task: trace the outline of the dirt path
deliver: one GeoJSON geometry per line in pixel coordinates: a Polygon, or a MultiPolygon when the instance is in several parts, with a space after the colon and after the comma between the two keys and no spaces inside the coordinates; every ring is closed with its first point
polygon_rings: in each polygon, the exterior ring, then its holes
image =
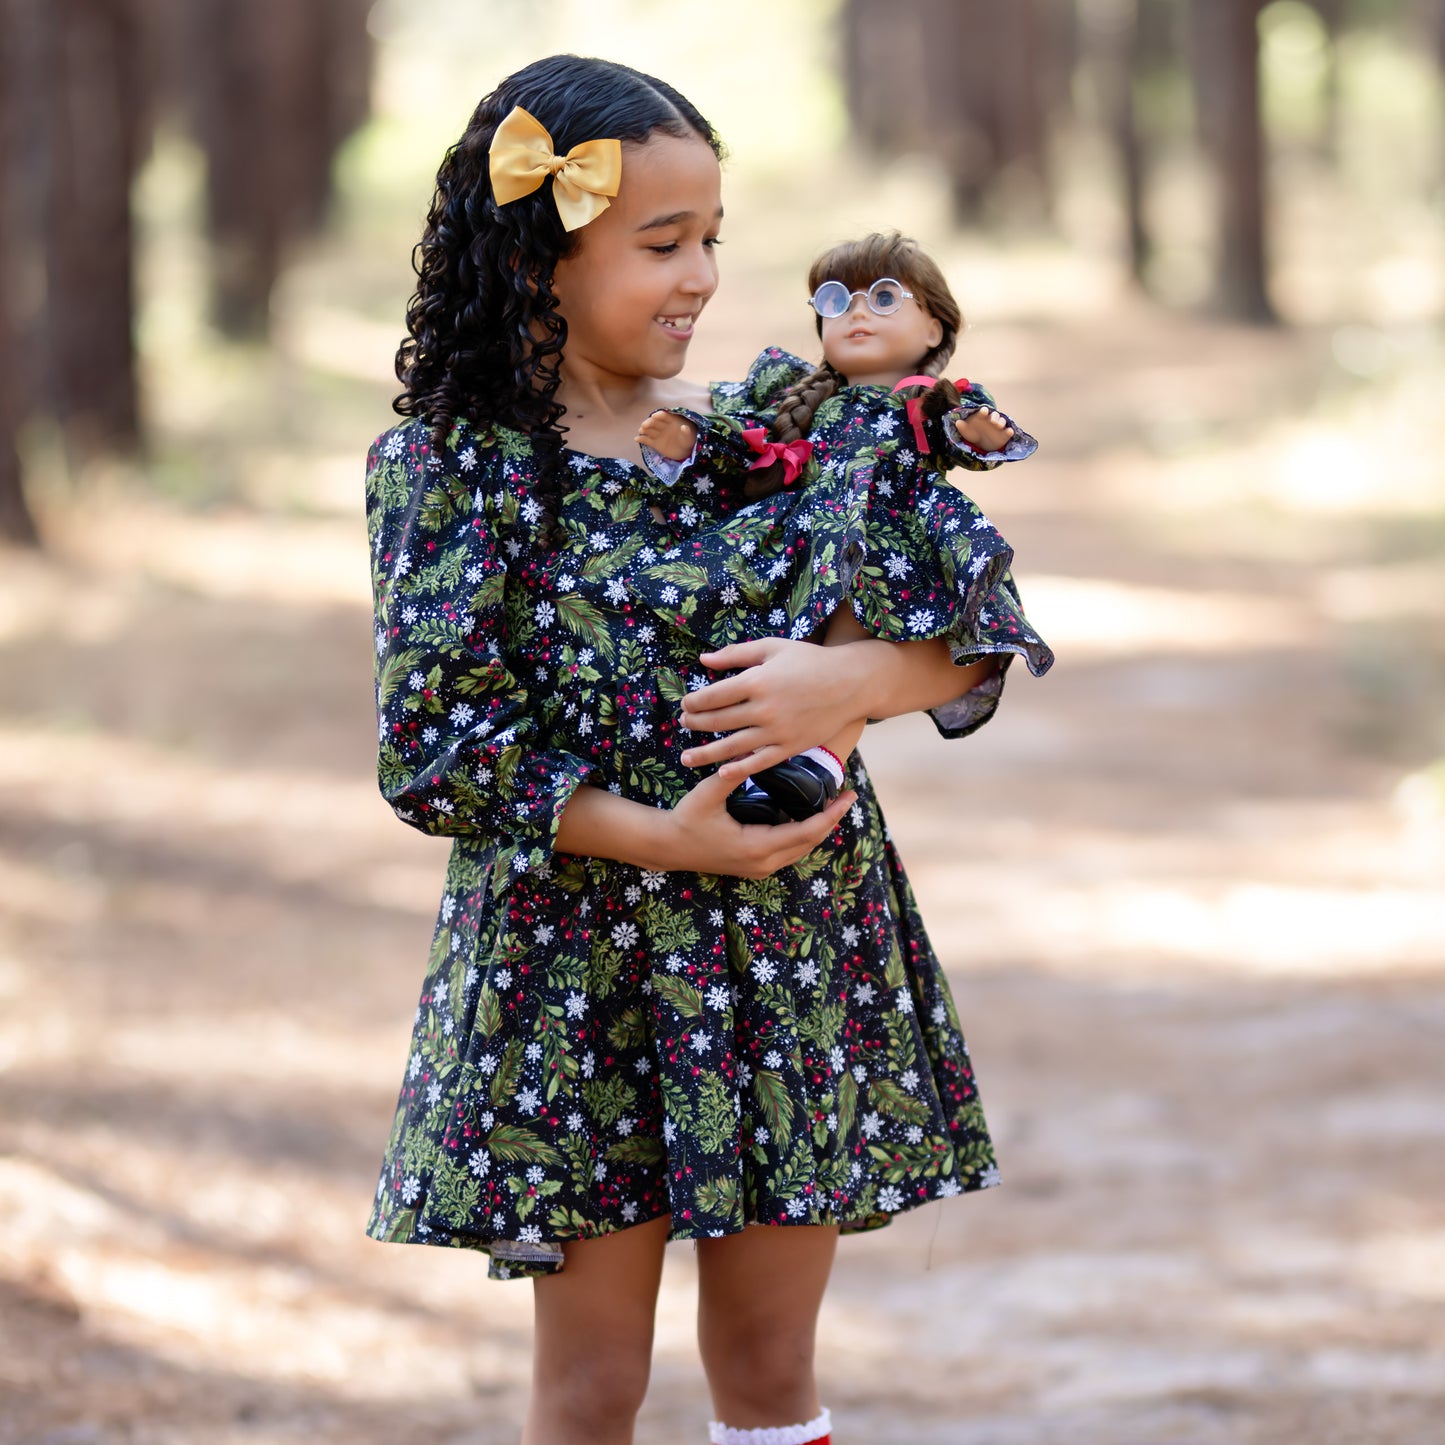
{"type": "MultiPolygon", "coordinates": [[[[1045,682],[1014,676],[1000,720],[973,742],[946,749],[919,719],[876,728],[863,746],[957,991],[1000,1145],[1006,1186],[846,1244],[823,1327],[827,1391],[843,1441],[898,1445],[1430,1445],[1445,1418],[1445,941],[1440,814],[1426,783],[1396,785],[1428,752],[1439,687],[1438,515],[1418,506],[1408,466],[1391,474],[1399,495],[1324,509],[1299,502],[1290,457],[1331,446],[1330,371],[1319,340],[1214,330],[1138,311],[1118,326],[1001,318],[982,332],[990,379],[1048,444],[1026,471],[975,488],[1018,549],[1026,600],[1062,660],[1045,682]]],[[[529,1301],[525,1287],[489,1285],[473,1258],[371,1245],[359,1235],[394,1095],[445,850],[392,821],[371,784],[368,629],[359,523],[344,484],[318,466],[313,507],[191,513],[104,494],[55,515],[56,559],[0,561],[0,1440],[33,1445],[510,1442],[524,1401],[529,1301]]],[[[707,1411],[690,1337],[690,1255],[672,1253],[642,1445],[701,1440],[707,1411]]],[[[1399,387],[1373,404],[1409,410],[1399,387]]]]}

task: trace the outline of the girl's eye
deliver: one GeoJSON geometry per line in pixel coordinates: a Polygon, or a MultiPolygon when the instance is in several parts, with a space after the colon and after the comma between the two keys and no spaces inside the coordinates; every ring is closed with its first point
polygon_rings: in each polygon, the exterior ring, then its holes
{"type": "Polygon", "coordinates": [[[678,249],[678,243],[674,242],[658,246],[649,247],[648,249],[659,255],[670,255],[678,249]]]}
{"type": "Polygon", "coordinates": [[[720,245],[724,244],[721,238],[713,236],[705,239],[703,244],[710,248],[715,248],[720,245]]]}

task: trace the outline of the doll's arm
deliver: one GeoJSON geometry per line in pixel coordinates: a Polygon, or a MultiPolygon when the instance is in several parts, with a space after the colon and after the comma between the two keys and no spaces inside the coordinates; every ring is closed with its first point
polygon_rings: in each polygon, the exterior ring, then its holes
{"type": "Polygon", "coordinates": [[[692,461],[699,435],[699,428],[684,415],[660,409],[652,413],[643,423],[636,436],[639,446],[655,452],[660,458],[678,463],[686,463],[692,461]]]}
{"type": "Polygon", "coordinates": [[[636,435],[649,471],[671,484],[689,468],[730,475],[740,474],[750,465],[753,455],[742,434],[749,419],[697,412],[688,408],[678,407],[653,412],[644,422],[636,435]]]}
{"type": "Polygon", "coordinates": [[[946,413],[930,431],[935,435],[940,463],[945,469],[954,465],[973,471],[990,470],[1001,462],[1022,460],[1038,449],[1037,440],[1017,425],[1011,417],[996,408],[993,397],[981,386],[971,382],[963,392],[959,405],[946,413]]]}

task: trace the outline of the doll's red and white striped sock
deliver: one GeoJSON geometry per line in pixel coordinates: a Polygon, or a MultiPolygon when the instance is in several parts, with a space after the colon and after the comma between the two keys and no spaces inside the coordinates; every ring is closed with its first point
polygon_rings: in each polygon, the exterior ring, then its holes
{"type": "Polygon", "coordinates": [[[813,1420],[805,1423],[785,1426],[744,1429],[733,1428],[717,1421],[710,1422],[709,1437],[713,1445],[830,1445],[831,1418],[826,1408],[813,1420]]]}

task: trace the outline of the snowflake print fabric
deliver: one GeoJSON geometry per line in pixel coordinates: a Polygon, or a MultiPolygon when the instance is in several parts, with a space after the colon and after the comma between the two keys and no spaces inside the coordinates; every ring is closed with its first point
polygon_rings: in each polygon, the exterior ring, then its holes
{"type": "MultiPolygon", "coordinates": [[[[876,1228],[901,1210],[996,1183],[994,1158],[958,1016],[860,759],[849,761],[858,799],[830,840],[798,865],[761,881],[649,870],[555,851],[557,819],[577,786],[598,786],[654,806],[673,806],[699,776],[680,764],[679,700],[708,679],[694,632],[665,624],[644,592],[643,573],[680,558],[689,537],[744,510],[738,474],[699,465],[667,486],[629,462],[564,453],[571,487],[560,508],[561,541],[540,533],[535,458],[525,435],[461,423],[433,450],[424,423],[409,421],[380,436],[368,456],[367,496],[376,628],[380,788],[401,819],[453,843],[395,1118],[367,1232],[381,1240],[484,1249],[496,1278],[532,1275],[561,1267],[561,1245],[668,1215],[676,1239],[731,1233],[751,1223],[876,1228]]],[[[745,382],[714,389],[716,413],[762,411],[793,373],[792,360],[766,352],[745,382]]],[[[977,649],[983,623],[948,634],[956,650],[977,649]]]]}
{"type": "MultiPolygon", "coordinates": [[[[1009,568],[1013,552],[975,502],[942,479],[950,467],[983,470],[1031,455],[1038,443],[1019,427],[1003,451],[979,454],[957,437],[953,424],[994,401],[982,387],[970,383],[956,408],[927,426],[928,453],[920,455],[905,398],[880,385],[846,386],[819,406],[809,433],[814,456],[802,483],[732,510],[720,520],[690,518],[676,502],[668,518],[686,534],[676,552],[637,573],[636,589],[666,625],[690,631],[705,649],[768,634],[801,639],[818,634],[836,608],[846,604],[869,633],[893,641],[947,637],[959,664],[995,655],[1000,668],[987,685],[932,715],[943,736],[962,736],[980,727],[996,710],[1008,661],[1020,655],[1036,676],[1050,668],[1054,655],[1026,621],[1009,568]]],[[[737,496],[754,455],[742,439],[742,431],[772,418],[728,396],[711,416],[676,408],[700,429],[696,468],[721,497],[737,496]]],[[[772,350],[756,363],[792,380],[807,370],[806,362],[772,350]]],[[[658,500],[668,497],[673,469],[659,469],[658,500]]]]}

